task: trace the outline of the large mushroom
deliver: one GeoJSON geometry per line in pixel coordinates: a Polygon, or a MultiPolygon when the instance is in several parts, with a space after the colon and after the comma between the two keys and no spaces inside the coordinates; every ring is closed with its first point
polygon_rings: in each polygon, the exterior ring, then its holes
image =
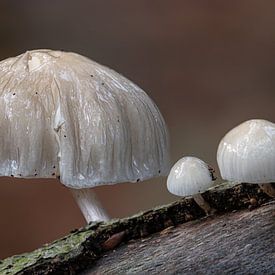
{"type": "Polygon", "coordinates": [[[258,184],[266,194],[272,197],[275,197],[275,189],[272,183],[275,182],[275,124],[266,120],[258,119],[253,119],[244,122],[231,130],[224,136],[220,142],[217,153],[217,162],[223,179],[238,182],[244,182],[258,184]]]}
{"type": "Polygon", "coordinates": [[[157,176],[166,175],[169,169],[168,138],[167,130],[162,116],[157,107],[144,91],[132,82],[114,71],[78,54],[67,52],[48,50],[33,50],[12,58],[7,59],[0,62],[0,176],[12,176],[22,178],[60,178],[61,183],[71,188],[78,203],[87,221],[107,220],[108,216],[97,201],[90,187],[121,182],[137,182],[157,176]]]}

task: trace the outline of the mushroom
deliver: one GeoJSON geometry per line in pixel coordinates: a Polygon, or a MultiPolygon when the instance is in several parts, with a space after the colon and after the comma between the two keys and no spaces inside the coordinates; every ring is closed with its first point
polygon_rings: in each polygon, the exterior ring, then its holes
{"type": "Polygon", "coordinates": [[[208,165],[203,161],[198,158],[187,156],[189,157],[184,157],[177,161],[171,170],[168,176],[167,183],[167,187],[170,193],[180,196],[192,196],[196,203],[204,210],[207,215],[215,213],[215,209],[210,206],[204,199],[201,194],[211,187],[213,186],[213,181],[216,179],[214,175],[214,170],[208,165]]]}
{"type": "Polygon", "coordinates": [[[13,58],[9,58],[0,62],[0,176],[12,176],[22,178],[59,178],[60,182],[71,189],[77,202],[87,221],[108,220],[108,216],[96,199],[90,187],[123,182],[138,182],[158,176],[167,175],[169,168],[168,135],[165,123],[161,114],[157,107],[144,91],[132,82],[114,71],[76,53],[48,50],[32,50],[13,58]]]}
{"type": "Polygon", "coordinates": [[[258,119],[253,119],[244,122],[231,130],[222,138],[218,147],[217,156],[217,162],[223,179],[231,181],[253,183],[259,185],[265,193],[272,197],[275,197],[275,190],[271,183],[275,181],[275,124],[266,120],[258,119]]]}

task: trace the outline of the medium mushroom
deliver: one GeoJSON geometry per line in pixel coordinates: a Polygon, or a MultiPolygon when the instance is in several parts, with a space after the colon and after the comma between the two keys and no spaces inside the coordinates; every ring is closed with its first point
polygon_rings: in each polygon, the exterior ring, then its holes
{"type": "Polygon", "coordinates": [[[167,174],[169,168],[168,135],[164,120],[158,108],[143,90],[129,80],[112,70],[76,53],[48,50],[33,50],[12,58],[7,59],[0,62],[0,176],[12,176],[22,178],[59,178],[62,183],[71,189],[87,221],[107,220],[108,216],[97,201],[90,187],[123,182],[137,182],[167,174]]]}
{"type": "Polygon", "coordinates": [[[275,180],[275,124],[266,120],[258,119],[253,119],[242,123],[228,132],[222,139],[218,147],[217,156],[218,165],[223,179],[230,181],[243,182],[259,184],[263,191],[271,197],[275,197],[275,190],[272,184],[275,180]]]}
{"type": "Polygon", "coordinates": [[[214,175],[214,170],[208,165],[203,161],[195,157],[192,157],[184,157],[177,161],[171,170],[168,176],[167,183],[167,187],[170,193],[180,196],[192,196],[196,203],[204,210],[207,215],[215,213],[215,209],[210,206],[204,199],[201,194],[213,186],[213,181],[216,179],[214,175]]]}

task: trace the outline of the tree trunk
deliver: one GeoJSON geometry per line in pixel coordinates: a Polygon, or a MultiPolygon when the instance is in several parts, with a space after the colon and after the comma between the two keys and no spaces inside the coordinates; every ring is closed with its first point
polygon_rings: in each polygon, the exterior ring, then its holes
{"type": "Polygon", "coordinates": [[[274,262],[274,225],[274,205],[269,197],[261,191],[258,185],[243,184],[232,187],[224,186],[207,192],[202,195],[210,205],[217,210],[217,214],[206,218],[204,213],[192,199],[184,199],[166,206],[162,206],[122,220],[114,220],[107,223],[93,223],[84,228],[78,230],[63,238],[30,253],[8,258],[0,263],[0,274],[78,274],[82,271],[88,274],[98,273],[102,274],[149,273],[222,274],[257,274],[261,273],[270,274],[275,273],[274,262]],[[116,252],[112,250],[117,246],[116,252]]]}

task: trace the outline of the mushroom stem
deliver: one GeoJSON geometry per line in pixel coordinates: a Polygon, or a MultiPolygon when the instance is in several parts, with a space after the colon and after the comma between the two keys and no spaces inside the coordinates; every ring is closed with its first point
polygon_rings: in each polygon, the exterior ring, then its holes
{"type": "Polygon", "coordinates": [[[269,196],[274,198],[275,196],[275,189],[272,183],[265,183],[263,184],[258,184],[263,191],[265,193],[269,196]]]}
{"type": "Polygon", "coordinates": [[[194,200],[200,207],[201,208],[203,209],[206,214],[207,215],[214,214],[216,211],[217,210],[213,208],[208,204],[207,200],[206,202],[205,200],[200,193],[197,194],[192,196],[194,200]]]}
{"type": "Polygon", "coordinates": [[[109,216],[107,214],[98,200],[97,200],[95,192],[90,188],[86,188],[88,189],[71,189],[73,196],[77,203],[81,211],[87,222],[88,223],[92,221],[94,222],[97,221],[106,221],[110,220],[109,216]]]}

